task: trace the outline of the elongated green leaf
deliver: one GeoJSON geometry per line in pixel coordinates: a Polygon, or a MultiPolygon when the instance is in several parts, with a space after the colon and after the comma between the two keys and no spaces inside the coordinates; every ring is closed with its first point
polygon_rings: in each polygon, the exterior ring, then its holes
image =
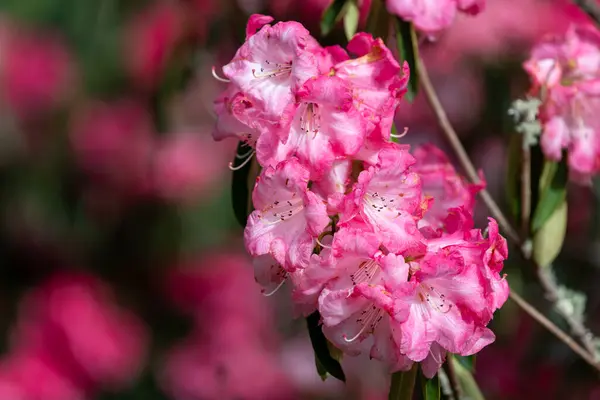
{"type": "Polygon", "coordinates": [[[533,239],[533,250],[532,255],[537,264],[542,267],[548,267],[556,258],[560,254],[566,233],[567,221],[567,202],[564,198],[560,205],[553,212],[551,216],[547,219],[542,227],[535,232],[533,239]]]}
{"type": "Polygon", "coordinates": [[[390,23],[391,17],[382,1],[383,0],[372,0],[368,17],[367,16],[366,31],[371,34],[375,37],[381,37],[385,42],[390,32],[390,23]]]}
{"type": "Polygon", "coordinates": [[[439,400],[441,396],[441,390],[438,375],[436,375],[430,379],[425,378],[421,373],[421,381],[422,395],[424,400],[439,400]]]}
{"type": "Polygon", "coordinates": [[[531,229],[533,233],[539,230],[553,214],[556,209],[563,203],[566,197],[566,186],[568,179],[568,170],[565,160],[558,163],[551,161],[545,161],[543,172],[539,183],[540,199],[537,205],[533,216],[531,229]]]}
{"type": "Polygon", "coordinates": [[[359,21],[360,14],[359,9],[355,1],[356,0],[351,0],[346,3],[346,8],[343,19],[344,27],[345,34],[348,41],[353,37],[357,30],[359,21]]]}
{"type": "Polygon", "coordinates": [[[322,16],[321,21],[321,34],[324,36],[328,35],[333,29],[335,25],[343,16],[342,12],[344,9],[345,4],[347,0],[333,0],[331,4],[326,8],[322,16]]]}
{"type": "Polygon", "coordinates": [[[419,365],[418,363],[414,363],[412,367],[409,371],[402,371],[392,374],[390,388],[388,396],[388,400],[412,400],[413,396],[414,388],[419,365]]]}
{"type": "Polygon", "coordinates": [[[328,373],[326,369],[315,354],[315,363],[317,371],[317,372],[323,381],[324,381],[327,379],[328,373]]]}
{"type": "Polygon", "coordinates": [[[485,399],[475,380],[473,376],[454,356],[450,356],[448,362],[452,362],[453,367],[456,374],[456,376],[466,398],[472,400],[485,400],[485,399]]]}
{"type": "Polygon", "coordinates": [[[408,101],[412,102],[417,94],[418,88],[417,62],[419,57],[418,52],[418,45],[416,32],[412,24],[399,18],[395,18],[396,41],[397,47],[402,61],[406,61],[410,68],[410,77],[406,97],[408,101]]]}
{"type": "Polygon", "coordinates": [[[345,374],[338,360],[331,355],[329,346],[331,346],[323,334],[320,324],[321,317],[318,311],[316,311],[306,318],[309,334],[315,355],[316,359],[317,370],[322,379],[324,379],[323,370],[341,381],[345,382],[345,374]],[[319,370],[320,366],[323,369],[319,370]]]}
{"type": "MultiPolygon", "coordinates": [[[[235,157],[233,164],[233,169],[231,195],[234,214],[237,220],[242,227],[246,225],[248,216],[251,210],[251,198],[252,182],[254,178],[253,174],[251,173],[253,169],[253,162],[247,162],[244,166],[240,167],[247,159],[235,157]]],[[[248,152],[248,148],[244,143],[240,141],[237,147],[237,154],[243,154],[248,152]]]]}

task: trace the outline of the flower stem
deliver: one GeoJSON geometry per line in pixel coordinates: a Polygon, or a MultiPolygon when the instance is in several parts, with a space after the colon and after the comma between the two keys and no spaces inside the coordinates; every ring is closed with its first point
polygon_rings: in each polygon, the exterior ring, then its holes
{"type": "MultiPolygon", "coordinates": [[[[561,314],[569,326],[574,335],[586,346],[587,350],[583,348],[572,338],[564,332],[511,289],[510,297],[521,308],[584,359],[591,366],[600,371],[600,365],[596,360],[595,349],[590,346],[593,336],[587,328],[580,322],[561,312],[561,314]]],[[[417,68],[422,87],[429,103],[433,110],[441,128],[450,143],[469,179],[477,184],[480,180],[475,168],[450,122],[433,86],[423,61],[420,57],[417,62],[417,68]]],[[[539,273],[540,268],[531,257],[531,252],[527,251],[529,240],[520,236],[510,223],[488,191],[484,189],[480,192],[480,196],[492,215],[496,218],[500,226],[510,240],[517,244],[524,258],[533,264],[539,273]]],[[[544,279],[542,274],[538,274],[540,284],[544,290],[547,298],[555,306],[558,299],[557,285],[550,284],[544,279]]]]}

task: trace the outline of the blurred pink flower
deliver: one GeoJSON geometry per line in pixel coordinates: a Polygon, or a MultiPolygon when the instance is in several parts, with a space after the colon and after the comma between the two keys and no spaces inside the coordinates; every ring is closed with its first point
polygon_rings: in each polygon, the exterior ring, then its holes
{"type": "Polygon", "coordinates": [[[14,350],[17,355],[24,351],[43,355],[45,363],[55,365],[74,386],[86,391],[102,386],[113,388],[121,388],[133,380],[139,372],[145,356],[148,339],[144,326],[133,314],[120,308],[115,304],[107,287],[93,276],[60,274],[53,277],[43,285],[26,296],[21,308],[14,336],[14,350]]]}
{"type": "Polygon", "coordinates": [[[177,307],[184,312],[195,317],[200,323],[209,320],[213,323],[208,331],[220,331],[219,326],[233,324],[225,320],[238,318],[243,321],[246,329],[255,332],[259,331],[269,342],[273,340],[271,328],[273,323],[268,302],[260,293],[260,288],[255,284],[252,265],[247,257],[234,254],[218,254],[214,253],[199,259],[192,259],[179,265],[172,270],[166,282],[166,294],[177,307]]]}
{"type": "Polygon", "coordinates": [[[125,58],[131,77],[139,86],[150,89],[157,85],[166,66],[168,59],[184,32],[183,27],[184,15],[181,9],[173,2],[163,2],[157,1],[135,17],[130,23],[127,34],[125,49],[125,58]]]}
{"type": "Polygon", "coordinates": [[[208,137],[197,134],[188,133],[186,134],[176,134],[157,144],[157,149],[154,157],[153,176],[154,187],[158,195],[168,199],[179,200],[194,199],[219,178],[224,170],[221,157],[215,142],[208,137]]]}
{"type": "MultiPolygon", "coordinates": [[[[272,14],[279,19],[283,20],[289,18],[301,22],[314,33],[319,29],[319,24],[322,15],[325,10],[332,2],[332,0],[306,0],[302,2],[291,0],[269,0],[269,9],[272,14]]],[[[358,0],[358,4],[360,13],[359,25],[363,27],[366,22],[372,0],[358,0]]]]}
{"type": "Polygon", "coordinates": [[[275,400],[282,400],[294,398],[290,384],[280,365],[278,360],[274,353],[262,350],[248,345],[243,342],[232,342],[223,346],[216,346],[212,343],[192,337],[174,348],[167,356],[164,367],[160,374],[160,379],[165,391],[172,396],[174,400],[212,400],[242,398],[248,400],[260,400],[264,399],[275,400]]]}
{"type": "Polygon", "coordinates": [[[24,349],[6,357],[0,365],[0,398],[14,400],[83,400],[87,398],[84,391],[74,382],[61,365],[62,361],[52,357],[46,349],[24,349]]]}
{"type": "Polygon", "coordinates": [[[147,192],[150,186],[150,158],[153,145],[153,130],[149,114],[140,104],[127,100],[120,100],[112,103],[89,103],[83,106],[76,112],[71,125],[71,141],[77,161],[85,172],[106,184],[126,193],[139,194],[147,192]]]}
{"type": "Polygon", "coordinates": [[[10,106],[20,117],[28,117],[55,107],[65,100],[73,89],[74,77],[74,66],[70,54],[60,39],[47,32],[31,32],[18,29],[9,29],[7,35],[3,37],[0,68],[0,83],[10,106]]]}
{"type": "Polygon", "coordinates": [[[196,326],[192,334],[168,353],[159,372],[159,378],[164,389],[176,400],[214,399],[242,397],[246,399],[291,399],[291,386],[282,368],[281,362],[276,355],[279,345],[268,304],[256,285],[252,273],[252,265],[246,257],[229,254],[212,254],[202,259],[185,262],[172,271],[166,283],[167,296],[185,312],[195,317],[196,326]],[[256,377],[256,371],[260,371],[260,379],[256,377]]]}

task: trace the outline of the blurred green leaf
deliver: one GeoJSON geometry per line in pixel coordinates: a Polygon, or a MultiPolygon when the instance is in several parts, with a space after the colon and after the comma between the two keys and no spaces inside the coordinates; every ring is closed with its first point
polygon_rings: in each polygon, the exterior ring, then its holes
{"type": "Polygon", "coordinates": [[[568,179],[568,171],[566,161],[556,162],[546,160],[544,166],[539,182],[539,187],[540,199],[537,205],[533,216],[531,229],[534,234],[539,230],[554,213],[557,208],[563,203],[566,197],[566,187],[568,179]]]}
{"type": "Polygon", "coordinates": [[[360,14],[359,9],[355,1],[356,0],[351,0],[346,3],[346,10],[343,17],[344,29],[346,37],[349,42],[356,32],[358,27],[359,20],[360,14]]]}
{"type": "Polygon", "coordinates": [[[410,78],[408,84],[408,90],[406,94],[406,97],[409,102],[413,101],[418,91],[418,84],[417,63],[419,56],[416,32],[412,24],[399,18],[395,18],[396,42],[401,60],[407,62],[410,68],[410,78]]]}
{"type": "Polygon", "coordinates": [[[321,23],[321,34],[324,36],[328,35],[333,29],[338,21],[343,17],[343,13],[345,5],[347,0],[333,0],[331,4],[326,8],[322,16],[321,23]]]}
{"type": "Polygon", "coordinates": [[[315,353],[315,362],[317,371],[323,382],[324,381],[327,379],[328,374],[327,370],[323,365],[315,353]]]}
{"type": "Polygon", "coordinates": [[[533,237],[533,259],[542,267],[547,267],[553,262],[560,253],[565,237],[566,233],[568,212],[566,199],[564,198],[557,208],[553,212],[551,216],[547,219],[542,227],[536,231],[533,237]]]}
{"type": "Polygon", "coordinates": [[[421,379],[422,395],[424,400],[439,400],[441,395],[440,383],[437,373],[433,378],[429,379],[425,378],[421,373],[421,379]]]}
{"type": "MultiPolygon", "coordinates": [[[[325,371],[334,377],[344,382],[346,380],[344,372],[338,360],[335,359],[331,354],[329,348],[330,344],[323,334],[320,322],[321,317],[318,311],[316,311],[306,318],[309,334],[315,355],[317,367],[321,365],[325,371]]],[[[322,372],[317,369],[319,375],[323,378],[322,372]]]]}
{"type": "Polygon", "coordinates": [[[456,375],[458,382],[461,387],[466,398],[473,400],[485,400],[485,399],[474,378],[467,368],[464,367],[462,363],[458,361],[454,355],[450,355],[448,362],[452,362],[452,365],[456,375]]]}
{"type": "Polygon", "coordinates": [[[400,371],[392,374],[390,387],[388,395],[388,400],[412,400],[413,396],[417,373],[418,373],[419,363],[414,363],[409,371],[400,371]]]}
{"type": "Polygon", "coordinates": [[[371,6],[369,12],[367,19],[366,27],[366,31],[370,33],[375,37],[380,37],[386,40],[389,34],[390,15],[382,1],[383,0],[372,0],[371,6]]]}

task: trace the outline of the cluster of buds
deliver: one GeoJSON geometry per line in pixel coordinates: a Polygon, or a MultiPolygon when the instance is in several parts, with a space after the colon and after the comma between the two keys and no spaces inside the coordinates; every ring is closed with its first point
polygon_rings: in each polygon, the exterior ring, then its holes
{"type": "Polygon", "coordinates": [[[490,218],[486,234],[473,227],[474,196],[483,186],[468,184],[455,170],[442,151],[432,146],[424,146],[411,152],[409,146],[395,143],[402,135],[392,133],[394,115],[407,88],[409,66],[399,64],[382,40],[361,32],[354,36],[345,50],[338,46],[322,48],[303,26],[295,22],[280,22],[271,26],[272,17],[253,15],[248,22],[246,40],[223,70],[228,87],[216,102],[218,120],[214,135],[217,140],[232,136],[247,143],[248,152],[237,157],[256,157],[261,169],[252,194],[253,209],[244,232],[245,246],[254,260],[256,279],[268,296],[288,282],[295,304],[304,315],[319,311],[325,336],[346,354],[365,353],[388,364],[390,371],[406,370],[419,361],[426,377],[433,377],[449,353],[472,355],[496,339],[487,326],[495,312],[507,299],[509,288],[500,272],[507,255],[506,240],[499,234],[497,223],[490,218]]]}

